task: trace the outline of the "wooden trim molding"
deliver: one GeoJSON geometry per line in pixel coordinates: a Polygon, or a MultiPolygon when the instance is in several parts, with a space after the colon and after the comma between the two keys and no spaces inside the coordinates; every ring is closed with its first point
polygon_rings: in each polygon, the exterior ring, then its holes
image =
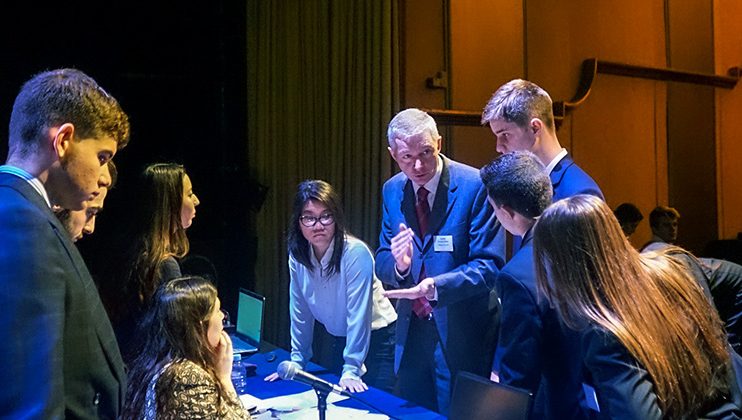
{"type": "MultiPolygon", "coordinates": [[[[727,89],[733,89],[742,76],[742,67],[731,67],[726,76],[683,71],[669,68],[659,68],[606,61],[595,58],[590,58],[583,61],[579,83],[575,95],[568,101],[554,101],[553,106],[555,121],[558,128],[565,117],[572,110],[585,102],[591,91],[594,81],[598,74],[603,74],[663,81],[696,84],[727,89]]],[[[441,125],[480,126],[481,112],[475,111],[440,109],[424,109],[441,125]]]]}

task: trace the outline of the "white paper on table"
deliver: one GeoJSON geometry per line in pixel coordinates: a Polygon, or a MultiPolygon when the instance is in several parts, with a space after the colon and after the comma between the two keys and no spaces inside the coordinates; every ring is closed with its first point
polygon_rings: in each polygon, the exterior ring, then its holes
{"type": "Polygon", "coordinates": [[[244,408],[249,411],[254,410],[262,404],[263,400],[260,399],[249,394],[244,394],[239,396],[239,398],[244,408]]]}
{"type": "MultiPolygon", "coordinates": [[[[260,401],[257,405],[258,410],[274,409],[274,411],[289,412],[298,411],[303,409],[317,407],[317,396],[314,390],[308,390],[308,391],[296,394],[275,397],[263,400],[257,400],[260,401]]],[[[331,393],[327,397],[327,404],[332,404],[346,399],[349,397],[331,393]]]]}
{"type": "MultiPolygon", "coordinates": [[[[386,420],[390,418],[386,415],[371,413],[367,411],[359,409],[346,407],[340,407],[333,405],[328,405],[326,413],[327,420],[386,420]]],[[[318,416],[317,408],[313,407],[314,408],[307,408],[297,411],[289,413],[274,413],[280,420],[316,420],[318,416]]]]}

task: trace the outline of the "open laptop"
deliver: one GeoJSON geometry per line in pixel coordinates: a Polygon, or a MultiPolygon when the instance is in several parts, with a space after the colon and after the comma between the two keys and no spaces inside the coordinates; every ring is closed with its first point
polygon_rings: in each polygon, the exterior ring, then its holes
{"type": "Polygon", "coordinates": [[[262,335],[265,298],[255,293],[245,289],[240,289],[235,330],[230,336],[232,340],[233,348],[233,353],[248,354],[254,353],[258,351],[260,344],[262,335]]]}
{"type": "Polygon", "coordinates": [[[528,418],[531,399],[531,394],[527,391],[493,382],[489,380],[467,372],[461,372],[457,375],[449,412],[451,420],[524,420],[528,418]]]}

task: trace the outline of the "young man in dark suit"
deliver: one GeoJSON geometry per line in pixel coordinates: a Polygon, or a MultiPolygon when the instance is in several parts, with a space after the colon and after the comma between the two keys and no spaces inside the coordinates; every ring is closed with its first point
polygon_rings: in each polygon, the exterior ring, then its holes
{"type": "Polygon", "coordinates": [[[0,348],[1,369],[0,418],[115,418],[119,415],[126,389],[126,379],[122,361],[111,326],[94,284],[79,253],[52,210],[55,206],[71,210],[82,210],[111,180],[106,166],[117,151],[127,144],[129,133],[128,118],[117,102],[92,79],[78,70],[61,69],[38,74],[24,84],[14,103],[9,126],[9,152],[6,164],[0,168],[0,334],[6,341],[0,348]]]}
{"type": "Polygon", "coordinates": [[[535,154],[546,168],[546,172],[550,177],[554,192],[553,201],[579,194],[588,194],[604,198],[600,189],[593,179],[576,164],[566,150],[560,145],[556,133],[551,99],[547,92],[534,83],[520,79],[514,79],[498,88],[485,107],[482,117],[482,124],[488,124],[497,141],[496,150],[500,153],[526,150],[535,154]]]}
{"type": "Polygon", "coordinates": [[[552,203],[552,186],[540,161],[533,153],[523,151],[504,154],[481,169],[481,178],[488,191],[488,198],[502,227],[515,236],[522,238],[520,249],[499,273],[495,286],[501,300],[500,333],[493,369],[493,376],[497,376],[501,383],[530,391],[535,397],[531,418],[548,419],[579,418],[583,415],[577,396],[581,392],[579,361],[579,337],[562,326],[556,313],[537,290],[535,268],[533,258],[532,232],[538,217],[552,203]]]}
{"type": "Polygon", "coordinates": [[[398,298],[397,342],[395,356],[395,369],[398,373],[400,391],[402,397],[447,415],[451,390],[451,378],[461,370],[488,376],[493,346],[484,337],[492,321],[488,308],[490,290],[502,261],[495,248],[496,224],[476,169],[451,160],[440,154],[441,140],[434,119],[419,109],[407,109],[397,114],[389,124],[388,137],[390,154],[402,171],[386,182],[383,188],[383,216],[379,247],[376,253],[376,275],[390,287],[407,289],[386,292],[387,297],[398,298]]]}

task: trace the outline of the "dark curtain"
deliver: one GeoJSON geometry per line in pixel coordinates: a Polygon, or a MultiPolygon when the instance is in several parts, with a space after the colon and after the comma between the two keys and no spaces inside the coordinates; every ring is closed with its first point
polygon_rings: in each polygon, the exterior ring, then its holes
{"type": "Polygon", "coordinates": [[[247,34],[248,60],[248,156],[252,177],[267,188],[265,203],[255,215],[257,244],[256,289],[267,297],[264,339],[283,346],[289,344],[288,289],[289,284],[285,234],[290,215],[292,200],[297,184],[304,179],[322,179],[331,183],[341,194],[350,231],[374,249],[377,245],[381,213],[380,188],[392,172],[391,160],[387,151],[386,125],[399,107],[398,0],[331,1],[327,0],[301,1],[252,0],[248,2],[247,34]]]}

